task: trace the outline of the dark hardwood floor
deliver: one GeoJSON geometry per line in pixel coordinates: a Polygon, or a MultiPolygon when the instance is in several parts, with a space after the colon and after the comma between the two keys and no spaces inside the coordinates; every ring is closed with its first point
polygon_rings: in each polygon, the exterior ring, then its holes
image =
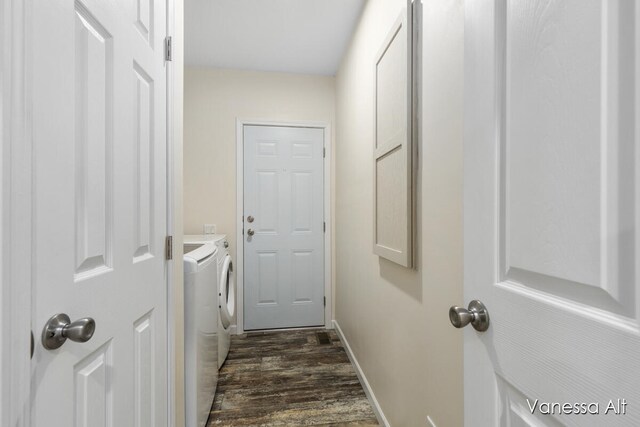
{"type": "Polygon", "coordinates": [[[207,426],[366,426],[378,426],[378,422],[344,350],[335,332],[320,330],[250,333],[244,336],[233,336],[229,356],[221,370],[215,399],[207,426]],[[316,332],[328,332],[329,340],[317,336],[316,332]]]}

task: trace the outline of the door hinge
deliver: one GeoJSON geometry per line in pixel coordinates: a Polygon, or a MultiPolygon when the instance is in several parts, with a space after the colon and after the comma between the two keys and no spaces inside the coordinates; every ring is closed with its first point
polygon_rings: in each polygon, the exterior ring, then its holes
{"type": "Polygon", "coordinates": [[[326,149],[327,148],[323,147],[323,158],[327,157],[326,156],[326,149]]]}
{"type": "Polygon", "coordinates": [[[172,37],[168,35],[165,39],[165,61],[172,61],[172,52],[173,54],[172,45],[172,37]]]}
{"type": "Polygon", "coordinates": [[[165,259],[168,260],[172,260],[173,258],[173,237],[171,236],[167,236],[165,242],[165,259]]]}
{"type": "Polygon", "coordinates": [[[324,298],[324,305],[326,308],[326,295],[324,298]]]}
{"type": "Polygon", "coordinates": [[[327,233],[326,232],[326,222],[323,222],[323,232],[327,233]]]}

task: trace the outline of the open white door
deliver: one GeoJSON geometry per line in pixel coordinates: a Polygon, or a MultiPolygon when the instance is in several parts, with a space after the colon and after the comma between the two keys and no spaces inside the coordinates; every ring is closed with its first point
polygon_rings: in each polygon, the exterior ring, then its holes
{"type": "Polygon", "coordinates": [[[35,1],[32,8],[30,75],[32,80],[34,168],[33,285],[33,330],[37,341],[33,361],[32,418],[33,426],[138,426],[161,427],[167,425],[167,293],[164,252],[166,228],[166,77],[163,40],[166,33],[166,0],[107,1],[97,0],[35,1]],[[40,338],[44,325],[56,313],[66,313],[72,322],[87,316],[95,320],[95,334],[86,342],[73,342],[70,338],[57,349],[45,349],[40,338]]]}
{"type": "Polygon", "coordinates": [[[464,172],[465,304],[474,299],[482,300],[490,314],[490,327],[485,333],[467,327],[464,332],[465,425],[470,426],[640,426],[640,232],[640,7],[637,2],[612,0],[514,1],[466,1],[465,50],[465,155],[464,172]]]}

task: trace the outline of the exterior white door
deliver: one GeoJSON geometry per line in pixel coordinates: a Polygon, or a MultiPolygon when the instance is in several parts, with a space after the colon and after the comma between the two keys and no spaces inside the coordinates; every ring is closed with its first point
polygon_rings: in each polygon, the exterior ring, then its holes
{"type": "Polygon", "coordinates": [[[244,126],[244,330],[315,326],[324,325],[324,219],[323,196],[323,155],[324,129],[314,128],[260,126],[244,126]]]}
{"type": "Polygon", "coordinates": [[[465,10],[465,168],[464,173],[465,303],[477,298],[487,306],[491,323],[487,332],[478,332],[468,326],[464,331],[465,425],[472,426],[640,426],[640,232],[640,9],[637,2],[568,0],[558,1],[468,1],[465,10]]]}
{"type": "Polygon", "coordinates": [[[145,426],[167,426],[167,284],[164,239],[166,232],[166,76],[163,39],[166,33],[166,2],[162,0],[58,0],[38,2],[31,9],[31,94],[33,101],[34,181],[33,326],[36,344],[33,360],[32,419],[33,426],[145,426]],[[65,312],[72,321],[91,316],[95,321],[95,333],[87,343],[67,341],[58,349],[46,350],[41,343],[41,332],[50,317],[65,312]]]}

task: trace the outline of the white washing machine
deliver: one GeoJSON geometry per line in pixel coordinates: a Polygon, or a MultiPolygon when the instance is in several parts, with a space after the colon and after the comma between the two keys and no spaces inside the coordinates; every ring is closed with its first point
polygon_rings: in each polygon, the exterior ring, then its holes
{"type": "Polygon", "coordinates": [[[228,251],[228,243],[225,235],[217,234],[209,235],[188,235],[184,236],[184,242],[195,243],[214,242],[218,250],[217,255],[218,263],[219,281],[218,279],[219,289],[218,296],[219,304],[218,317],[219,321],[218,346],[218,368],[221,368],[225,361],[229,351],[230,343],[230,333],[231,327],[235,313],[236,293],[235,280],[235,274],[232,260],[228,251]]]}
{"type": "Polygon", "coordinates": [[[215,395],[218,377],[219,305],[218,297],[219,291],[218,248],[213,242],[184,244],[184,252],[185,328],[185,413],[187,427],[205,427],[215,395]]]}

